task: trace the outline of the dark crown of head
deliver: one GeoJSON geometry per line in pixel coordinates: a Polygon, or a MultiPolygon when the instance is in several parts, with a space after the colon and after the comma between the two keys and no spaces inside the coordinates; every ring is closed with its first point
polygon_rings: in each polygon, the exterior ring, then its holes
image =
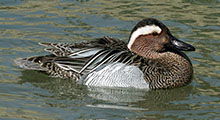
{"type": "Polygon", "coordinates": [[[144,19],[137,23],[135,27],[132,29],[131,33],[132,33],[138,29],[138,28],[143,27],[149,25],[154,25],[159,27],[163,30],[167,29],[165,30],[169,29],[162,23],[156,19],[152,18],[147,18],[145,19],[144,19]]]}

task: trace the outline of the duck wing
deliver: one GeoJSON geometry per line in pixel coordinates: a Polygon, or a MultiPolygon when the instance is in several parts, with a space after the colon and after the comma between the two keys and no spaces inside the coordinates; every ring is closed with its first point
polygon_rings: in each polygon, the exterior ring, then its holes
{"type": "Polygon", "coordinates": [[[15,61],[19,66],[25,69],[27,69],[45,71],[54,76],[65,78],[69,78],[76,77],[83,74],[93,71],[99,67],[104,64],[116,62],[122,62],[128,64],[132,63],[133,58],[132,60],[133,54],[128,49],[125,42],[118,39],[114,39],[110,37],[101,37],[103,38],[96,39],[92,41],[72,44],[68,43],[39,43],[47,48],[44,50],[50,53],[49,55],[40,56],[36,56],[25,58],[20,58],[15,61]]]}

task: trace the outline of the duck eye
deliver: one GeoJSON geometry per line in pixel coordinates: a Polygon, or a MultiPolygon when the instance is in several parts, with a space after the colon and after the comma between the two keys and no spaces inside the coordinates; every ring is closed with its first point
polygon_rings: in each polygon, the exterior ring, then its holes
{"type": "Polygon", "coordinates": [[[159,34],[157,32],[153,32],[152,35],[155,36],[159,34]]]}

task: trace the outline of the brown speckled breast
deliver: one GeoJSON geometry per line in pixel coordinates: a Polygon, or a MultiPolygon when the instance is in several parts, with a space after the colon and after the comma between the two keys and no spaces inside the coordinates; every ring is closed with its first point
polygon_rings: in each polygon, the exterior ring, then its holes
{"type": "Polygon", "coordinates": [[[158,89],[171,88],[180,87],[185,85],[189,83],[191,80],[193,73],[192,65],[188,57],[183,53],[181,52],[182,53],[165,52],[160,58],[156,60],[148,60],[147,64],[149,65],[145,66],[140,66],[140,67],[145,74],[146,76],[146,81],[149,82],[151,90],[152,89],[158,89]]]}

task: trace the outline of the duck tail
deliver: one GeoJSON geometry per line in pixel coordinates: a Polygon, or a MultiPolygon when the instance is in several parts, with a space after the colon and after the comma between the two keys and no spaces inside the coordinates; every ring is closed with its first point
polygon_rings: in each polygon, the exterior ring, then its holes
{"type": "Polygon", "coordinates": [[[33,56],[35,57],[22,58],[18,58],[13,61],[20,67],[24,69],[31,70],[46,71],[46,69],[47,68],[43,67],[42,66],[41,60],[43,56],[33,56]]]}

